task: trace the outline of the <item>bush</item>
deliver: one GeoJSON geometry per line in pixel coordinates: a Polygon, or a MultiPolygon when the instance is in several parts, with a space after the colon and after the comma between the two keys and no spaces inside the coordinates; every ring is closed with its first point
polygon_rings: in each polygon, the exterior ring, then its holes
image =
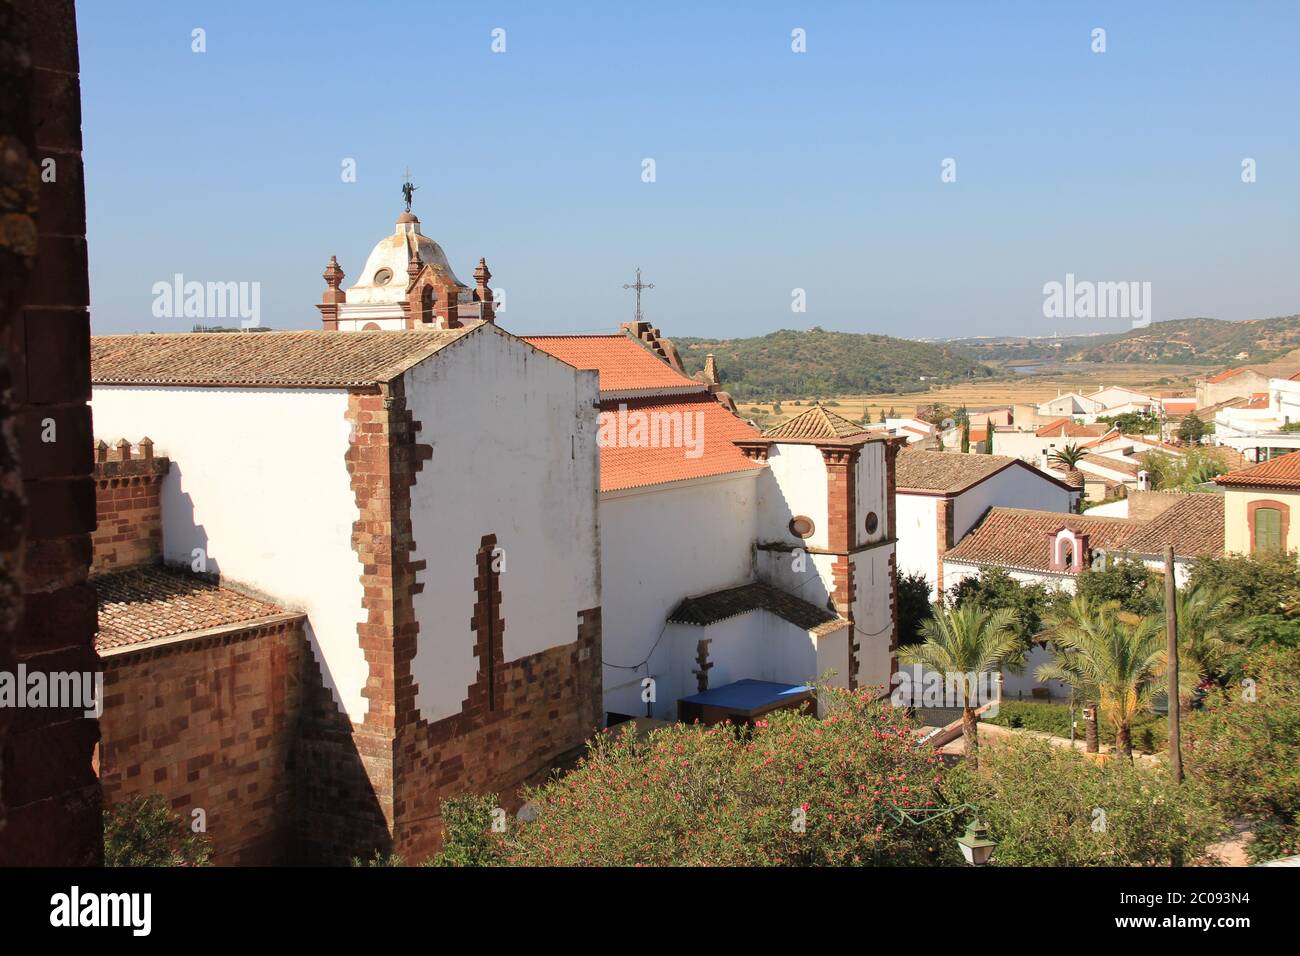
{"type": "Polygon", "coordinates": [[[142,866],[151,867],[174,866],[204,866],[209,864],[212,850],[210,842],[204,834],[191,832],[189,825],[179,815],[172,813],[165,798],[158,793],[142,797],[138,797],[112,807],[104,816],[104,854],[106,866],[142,866]]]}
{"type": "Polygon", "coordinates": [[[783,710],[751,730],[731,726],[671,725],[640,741],[630,727],[598,734],[577,770],[526,793],[538,812],[533,822],[510,821],[506,834],[484,834],[480,812],[447,815],[449,843],[484,848],[474,859],[510,865],[583,866],[894,865],[952,863],[960,858],[942,826],[903,824],[892,808],[935,806],[942,766],[935,751],[916,742],[913,723],[900,711],[871,700],[870,691],[819,690],[829,712],[824,720],[783,710]]]}
{"type": "MultiPolygon", "coordinates": [[[[1069,739],[1071,719],[1068,704],[1038,703],[1004,700],[999,706],[998,715],[987,722],[1003,727],[1033,731],[1069,739]]],[[[1149,712],[1138,712],[1132,723],[1133,741],[1135,748],[1145,753],[1155,753],[1167,748],[1168,734],[1165,718],[1149,712]]],[[[1115,739],[1114,725],[1103,719],[1098,725],[1099,739],[1105,745],[1114,746],[1115,739]]],[[[1084,739],[1084,726],[1081,703],[1076,706],[1074,719],[1078,721],[1076,739],[1084,739]]]]}
{"type": "Polygon", "coordinates": [[[998,741],[982,748],[979,770],[963,764],[948,773],[943,786],[948,803],[973,802],[997,843],[992,863],[1004,866],[1168,866],[1176,851],[1188,862],[1199,858],[1224,829],[1224,821],[1203,791],[1191,784],[1174,785],[1167,772],[1151,770],[1123,759],[1099,765],[1070,749],[1032,740],[998,741]]]}
{"type": "Polygon", "coordinates": [[[1251,820],[1262,843],[1251,851],[1265,858],[1283,847],[1295,846],[1300,835],[1297,819],[1300,814],[1300,657],[1292,649],[1271,647],[1254,652],[1247,658],[1246,671],[1253,683],[1247,686],[1232,686],[1223,693],[1210,693],[1202,709],[1187,715],[1184,736],[1185,765],[1189,776],[1197,779],[1226,814],[1251,820]]]}
{"type": "Polygon", "coordinates": [[[444,833],[443,849],[434,860],[434,865],[448,867],[486,866],[497,862],[498,841],[491,832],[493,811],[499,807],[497,794],[483,795],[463,795],[445,800],[440,804],[444,833]]]}

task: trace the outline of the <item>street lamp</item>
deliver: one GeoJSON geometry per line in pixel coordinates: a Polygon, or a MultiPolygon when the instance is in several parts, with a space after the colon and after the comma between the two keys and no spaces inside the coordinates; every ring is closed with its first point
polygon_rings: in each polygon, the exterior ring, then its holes
{"type": "Polygon", "coordinates": [[[956,840],[967,863],[977,866],[985,865],[990,861],[997,842],[988,838],[988,828],[980,820],[976,819],[967,826],[964,835],[956,840]]]}
{"type": "Polygon", "coordinates": [[[988,828],[978,817],[979,808],[969,803],[955,805],[923,808],[910,808],[892,807],[893,813],[900,822],[914,826],[919,826],[936,819],[967,811],[976,815],[973,820],[967,827],[964,835],[956,840],[967,863],[976,866],[983,866],[989,863],[997,844],[995,840],[989,839],[988,828]]]}

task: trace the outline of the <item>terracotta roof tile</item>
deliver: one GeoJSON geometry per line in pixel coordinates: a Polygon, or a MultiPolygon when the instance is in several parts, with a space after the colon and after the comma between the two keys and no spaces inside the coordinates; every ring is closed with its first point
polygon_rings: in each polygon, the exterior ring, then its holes
{"type": "Polygon", "coordinates": [[[794,418],[773,427],[764,432],[764,437],[779,441],[785,439],[839,439],[852,438],[868,435],[867,429],[827,409],[818,403],[794,418]]]}
{"type": "MultiPolygon", "coordinates": [[[[616,401],[608,400],[601,402],[601,430],[597,433],[600,446],[601,491],[611,491],[764,468],[765,464],[747,458],[733,442],[758,439],[760,435],[754,428],[724,408],[707,391],[678,399],[616,401]],[[647,425],[654,415],[677,416],[660,422],[681,421],[684,425],[689,415],[691,441],[698,442],[702,434],[702,452],[696,457],[687,457],[692,449],[661,438],[657,447],[631,447],[631,441],[637,441],[633,416],[637,412],[647,415],[647,425]],[[630,441],[623,444],[619,414],[625,414],[626,433],[630,441]]],[[[682,434],[674,424],[673,436],[682,434]]]]}
{"type": "Polygon", "coordinates": [[[1085,463],[1098,467],[1106,468],[1136,477],[1141,469],[1139,465],[1135,463],[1096,454],[1087,454],[1080,460],[1081,464],[1085,463]]]}
{"type": "Polygon", "coordinates": [[[1016,458],[998,455],[967,454],[903,449],[898,454],[896,465],[896,487],[900,491],[956,492],[961,491],[1006,468],[1021,465],[1030,467],[1016,458]]]}
{"type": "Polygon", "coordinates": [[[229,625],[243,624],[285,613],[284,609],[223,587],[179,569],[153,565],[93,576],[91,582],[98,592],[99,629],[94,645],[100,650],[127,647],[179,634],[229,625]]]}
{"type": "Polygon", "coordinates": [[[1050,570],[1049,535],[1064,527],[1089,536],[1089,547],[1117,554],[1154,555],[1161,553],[1166,544],[1173,544],[1178,557],[1187,557],[1223,553],[1223,499],[1221,495],[1201,493],[1168,493],[1177,500],[1150,520],[1103,517],[1001,507],[991,508],[979,524],[945,555],[945,559],[977,564],[987,564],[1032,571],[1050,570]]]}
{"type": "Polygon", "coordinates": [[[686,393],[704,391],[705,387],[702,383],[681,374],[635,339],[625,334],[604,335],[540,336],[522,337],[527,343],[579,369],[593,369],[599,372],[599,387],[602,393],[686,393]]]}
{"type": "Polygon", "coordinates": [[[1078,423],[1069,418],[1062,418],[1039,428],[1036,433],[1038,437],[1098,437],[1106,433],[1111,427],[1103,423],[1089,424],[1078,423]]]}
{"type": "Polygon", "coordinates": [[[394,332],[342,332],[308,331],[108,335],[92,337],[92,382],[98,384],[224,386],[251,387],[357,387],[390,381],[428,356],[483,327],[481,322],[457,330],[394,332]]]}
{"type": "Polygon", "coordinates": [[[1207,378],[1206,382],[1210,384],[1217,384],[1250,370],[1244,366],[1236,368],[1228,369],[1207,378]]]}
{"type": "Polygon", "coordinates": [[[1226,486],[1252,486],[1286,488],[1300,488],[1300,452],[1291,452],[1264,462],[1218,476],[1215,480],[1218,484],[1226,486]]]}
{"type": "Polygon", "coordinates": [[[796,626],[820,635],[837,630],[849,624],[848,620],[779,589],[763,583],[753,583],[685,599],[672,611],[667,620],[672,623],[706,626],[754,610],[766,610],[796,626]]]}

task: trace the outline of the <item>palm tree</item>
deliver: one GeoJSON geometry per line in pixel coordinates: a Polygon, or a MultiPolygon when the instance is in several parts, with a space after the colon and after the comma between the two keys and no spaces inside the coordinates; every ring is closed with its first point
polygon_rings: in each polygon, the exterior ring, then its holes
{"type": "Polygon", "coordinates": [[[1225,592],[1220,589],[1202,583],[1178,590],[1175,604],[1178,630],[1180,665],[1180,704],[1186,709],[1197,684],[1201,678],[1212,676],[1220,670],[1230,642],[1242,631],[1242,622],[1236,615],[1225,592]]]}
{"type": "Polygon", "coordinates": [[[1118,601],[1099,603],[1077,595],[1067,603],[1048,612],[1046,629],[1053,646],[1054,661],[1040,666],[1037,673],[1038,680],[1059,680],[1094,693],[1102,711],[1115,729],[1116,748],[1127,757],[1132,757],[1131,723],[1135,715],[1150,704],[1153,680],[1164,669],[1166,658],[1165,637],[1158,617],[1142,617],[1121,611],[1118,601]]]}
{"type": "MultiPolygon", "coordinates": [[[[904,664],[921,666],[944,675],[959,675],[967,682],[980,674],[999,671],[1004,661],[1011,659],[1023,648],[1015,628],[1015,615],[1013,609],[1005,608],[989,611],[975,604],[953,609],[936,608],[934,615],[922,622],[920,629],[923,643],[899,648],[900,659],[904,664]]],[[[978,734],[975,702],[968,692],[962,702],[962,728],[967,756],[973,767],[978,767],[978,734]]],[[[967,683],[968,691],[974,689],[967,683]]]]}

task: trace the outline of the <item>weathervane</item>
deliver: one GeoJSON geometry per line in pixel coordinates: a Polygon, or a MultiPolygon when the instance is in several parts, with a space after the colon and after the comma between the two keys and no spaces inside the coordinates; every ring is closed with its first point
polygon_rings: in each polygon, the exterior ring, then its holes
{"type": "Polygon", "coordinates": [[[634,289],[636,292],[636,302],[635,321],[639,323],[643,320],[641,305],[641,294],[643,289],[654,289],[654,283],[647,284],[642,282],[640,268],[636,268],[636,282],[632,284],[624,284],[623,289],[634,289]]]}
{"type": "Polygon", "coordinates": [[[408,214],[411,212],[413,193],[419,188],[410,182],[409,166],[406,170],[406,180],[402,186],[402,192],[404,196],[405,204],[405,210],[408,214]]]}

